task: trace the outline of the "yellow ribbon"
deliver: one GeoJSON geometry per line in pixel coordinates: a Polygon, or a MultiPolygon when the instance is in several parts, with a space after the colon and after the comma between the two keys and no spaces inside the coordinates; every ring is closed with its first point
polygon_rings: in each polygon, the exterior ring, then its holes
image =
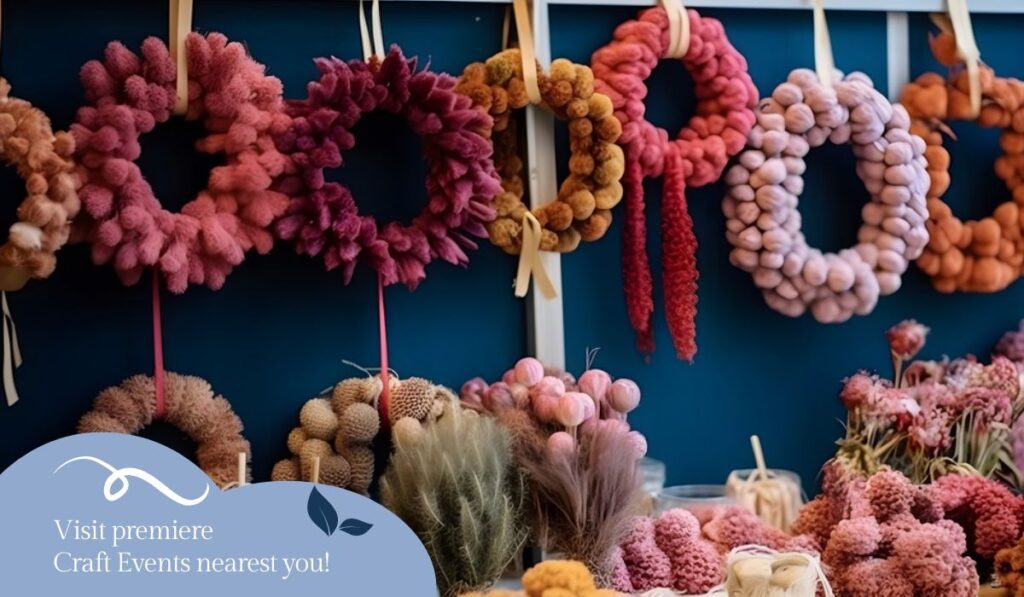
{"type": "Polygon", "coordinates": [[[831,41],[824,8],[824,0],[814,0],[813,10],[814,30],[815,69],[819,80],[824,87],[832,87],[834,80],[835,67],[831,41]]]}
{"type": "Polygon", "coordinates": [[[531,212],[527,211],[522,220],[523,233],[522,238],[522,244],[515,287],[515,296],[522,298],[526,295],[529,288],[531,277],[536,280],[537,287],[546,298],[552,299],[557,296],[554,286],[544,268],[541,260],[540,247],[542,229],[538,220],[531,212]]]}
{"type": "Polygon", "coordinates": [[[170,4],[169,21],[169,50],[176,67],[176,99],[173,110],[175,115],[183,115],[187,113],[189,100],[188,95],[189,86],[188,81],[187,54],[185,40],[192,27],[193,0],[169,0],[170,4]]]}
{"type": "Polygon", "coordinates": [[[513,0],[513,8],[517,34],[521,56],[524,83],[528,98],[531,104],[540,104],[542,100],[538,82],[537,63],[529,9],[528,0],[513,0]]]}
{"type": "Polygon", "coordinates": [[[381,60],[384,58],[385,52],[382,29],[380,7],[379,0],[372,0],[371,10],[372,26],[372,38],[371,35],[371,29],[367,24],[363,0],[359,0],[360,33],[362,48],[364,57],[364,61],[370,61],[372,57],[381,60]]]}
{"type": "Polygon", "coordinates": [[[981,110],[982,98],[980,67],[980,50],[977,45],[966,0],[948,0],[948,15],[932,14],[932,20],[942,31],[954,34],[958,56],[966,65],[969,80],[971,109],[972,116],[977,117],[981,110]]]}
{"type": "Polygon", "coordinates": [[[669,22],[669,44],[664,57],[678,59],[684,57],[689,49],[690,39],[690,23],[687,11],[682,0],[659,0],[659,4],[665,9],[669,22]]]}

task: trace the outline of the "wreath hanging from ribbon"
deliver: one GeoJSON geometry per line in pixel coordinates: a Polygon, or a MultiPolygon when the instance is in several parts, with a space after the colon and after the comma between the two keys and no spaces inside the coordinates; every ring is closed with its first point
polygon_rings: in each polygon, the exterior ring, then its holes
{"type": "Polygon", "coordinates": [[[745,58],[731,45],[720,22],[667,1],[668,6],[645,10],[635,19],[617,26],[612,42],[592,54],[596,90],[611,97],[617,118],[622,121],[622,143],[626,154],[625,186],[626,206],[623,245],[623,279],[630,322],[637,334],[638,349],[648,354],[654,350],[653,313],[653,281],[646,246],[646,229],[643,180],[648,177],[663,177],[662,226],[664,293],[669,327],[678,357],[691,361],[696,353],[695,322],[697,298],[696,239],[684,191],[717,181],[730,158],[741,149],[752,126],[758,93],[749,75],[745,58]],[[698,100],[696,114],[673,140],[665,130],[645,120],[647,88],[644,82],[660,61],[667,58],[680,59],[693,79],[698,100]]]}
{"type": "Polygon", "coordinates": [[[82,66],[81,77],[88,105],[79,109],[72,132],[77,143],[76,155],[84,184],[80,192],[84,217],[75,223],[80,235],[92,243],[92,256],[96,263],[112,263],[125,284],[135,284],[148,266],[160,270],[170,291],[181,294],[190,284],[203,284],[217,290],[250,248],[266,254],[272,247],[271,223],[287,209],[288,196],[270,188],[273,179],[283,173],[287,160],[277,151],[272,138],[286,129],[290,121],[283,111],[282,82],[265,74],[264,67],[248,56],[243,46],[216,32],[205,36],[190,32],[174,51],[175,61],[165,44],[155,37],[144,41],[140,57],[118,42],[109,43],[103,60],[93,60],[82,66]],[[164,209],[136,163],[141,151],[138,137],[170,119],[173,110],[204,124],[207,134],[195,144],[200,152],[223,155],[225,164],[211,170],[207,187],[177,213],[164,209]]]}
{"type": "Polygon", "coordinates": [[[426,277],[425,266],[436,258],[461,267],[469,263],[466,251],[478,247],[473,239],[487,236],[485,224],[494,218],[493,202],[501,187],[492,160],[492,148],[486,136],[492,125],[491,118],[454,91],[455,80],[447,75],[416,69],[416,59],[408,59],[396,45],[383,59],[343,61],[335,58],[316,59],[321,79],[308,85],[309,94],[306,100],[289,103],[289,112],[294,118],[291,128],[278,137],[279,148],[294,162],[295,172],[281,180],[280,189],[292,196],[287,212],[274,226],[279,238],[294,242],[297,252],[322,258],[328,270],[340,267],[348,284],[360,260],[377,270],[384,285],[402,283],[413,289],[426,277]],[[360,214],[352,193],[342,184],[324,180],[324,169],[343,166],[343,152],[354,148],[356,140],[351,131],[363,116],[378,110],[402,116],[423,140],[428,172],[426,183],[429,203],[409,224],[390,222],[380,226],[372,216],[360,214]]]}
{"type": "Polygon", "coordinates": [[[963,68],[964,56],[962,37],[945,30],[931,41],[932,51],[939,62],[951,68],[948,78],[936,73],[924,73],[903,89],[902,99],[912,119],[911,131],[921,136],[927,145],[925,152],[931,184],[928,194],[928,221],[929,241],[916,264],[932,279],[933,286],[940,292],[998,292],[1019,279],[1024,263],[1024,119],[1024,81],[996,76],[989,66],[979,66],[976,77],[969,68],[963,68]],[[957,217],[943,198],[950,185],[950,154],[944,146],[943,135],[952,135],[946,123],[952,120],[971,121],[982,127],[1001,129],[1000,145],[1005,153],[995,161],[995,172],[1007,185],[1011,199],[1000,204],[989,217],[965,221],[957,217]]]}
{"type": "MultiPolygon", "coordinates": [[[[215,395],[209,383],[201,378],[167,372],[163,400],[152,376],[137,375],[124,380],[120,385],[107,388],[98,395],[91,410],[80,419],[77,429],[78,433],[103,432],[137,434],[155,421],[162,419],[180,430],[197,444],[196,456],[198,465],[219,487],[225,488],[239,482],[239,454],[245,454],[247,460],[251,460],[251,445],[242,435],[243,425],[227,400],[219,395],[215,395]]],[[[246,483],[252,477],[246,472],[246,483]]]]}

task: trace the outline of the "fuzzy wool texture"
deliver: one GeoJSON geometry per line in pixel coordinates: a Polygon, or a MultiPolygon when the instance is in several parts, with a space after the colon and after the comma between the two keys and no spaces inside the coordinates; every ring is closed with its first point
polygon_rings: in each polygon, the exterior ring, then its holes
{"type": "MultiPolygon", "coordinates": [[[[197,444],[197,465],[221,488],[238,481],[238,454],[244,452],[249,463],[252,456],[250,444],[242,435],[243,425],[225,398],[214,393],[209,383],[201,378],[167,372],[165,378],[166,422],[176,427],[197,444]]],[[[137,375],[124,380],[122,384],[105,389],[95,399],[93,409],[80,418],[77,428],[77,433],[106,432],[136,434],[155,421],[156,395],[154,381],[151,376],[137,375]]],[[[251,474],[247,469],[246,478],[251,482],[251,474]]]]}
{"type": "Polygon", "coordinates": [[[613,590],[598,588],[593,577],[583,563],[569,560],[547,560],[526,571],[522,579],[523,591],[494,591],[465,593],[460,597],[624,597],[624,594],[613,590]]]}
{"type": "Polygon", "coordinates": [[[814,71],[798,68],[762,102],[746,148],[724,178],[729,190],[721,205],[727,220],[727,239],[733,247],[729,257],[732,264],[751,274],[769,307],[790,317],[799,317],[809,310],[817,322],[837,323],[872,312],[879,298],[898,291],[909,263],[920,255],[928,239],[925,193],[929,188],[923,140],[910,132],[910,118],[902,105],[892,105],[863,73],[853,73],[839,80],[831,89],[822,85],[814,71]],[[857,161],[857,173],[873,199],[864,206],[856,246],[828,254],[808,244],[802,232],[798,203],[804,187],[805,154],[827,142],[851,145],[857,161]]]}
{"type": "Polygon", "coordinates": [[[279,238],[293,242],[298,253],[322,258],[328,271],[340,267],[346,285],[350,281],[360,261],[376,270],[385,285],[400,283],[414,289],[426,276],[425,266],[436,259],[463,267],[468,264],[467,250],[478,248],[474,239],[488,236],[484,225],[495,218],[494,200],[502,188],[492,160],[492,147],[488,138],[492,125],[492,117],[474,107],[469,99],[455,92],[455,78],[427,70],[417,71],[417,59],[407,59],[395,45],[383,60],[345,62],[333,57],[315,60],[321,78],[308,84],[308,98],[287,103],[293,125],[276,139],[281,150],[289,156],[294,168],[276,187],[293,198],[286,214],[273,227],[279,238]],[[408,224],[393,222],[378,224],[372,216],[360,214],[355,198],[345,185],[325,180],[324,170],[343,166],[343,154],[357,144],[352,129],[365,114],[381,111],[402,116],[421,139],[428,172],[426,182],[428,205],[408,224]]]}
{"type": "Polygon", "coordinates": [[[413,530],[423,543],[434,565],[439,591],[442,597],[452,597],[467,590],[480,590],[492,585],[518,555],[529,534],[524,518],[526,490],[523,474],[515,467],[509,433],[494,420],[462,408],[453,401],[441,418],[420,436],[396,438],[390,463],[381,480],[381,502],[413,530]]]}
{"type": "Polygon", "coordinates": [[[1018,279],[1024,266],[1024,152],[1024,83],[1015,78],[996,76],[992,67],[981,65],[982,109],[976,116],[971,113],[970,77],[958,58],[955,37],[948,33],[942,33],[931,39],[932,51],[939,62],[951,68],[947,76],[932,72],[925,73],[904,87],[901,98],[912,118],[912,131],[927,142],[926,156],[931,184],[928,196],[928,220],[929,242],[917,262],[921,270],[931,277],[934,288],[940,292],[999,292],[1018,279]],[[1000,143],[1003,153],[994,163],[995,174],[1005,182],[1012,199],[999,204],[990,216],[975,220],[960,220],[943,198],[950,185],[950,154],[943,144],[943,136],[952,134],[946,123],[952,121],[969,121],[981,127],[1001,130],[1000,143]]]}
{"type": "Polygon", "coordinates": [[[33,278],[47,278],[56,268],[56,252],[69,240],[72,220],[79,214],[78,180],[74,173],[73,153],[75,144],[72,136],[65,132],[54,133],[48,116],[28,102],[11,96],[11,85],[0,77],[0,160],[13,167],[24,181],[27,195],[17,209],[17,222],[10,227],[8,240],[0,247],[0,266],[26,269],[33,278]]]}
{"type": "Polygon", "coordinates": [[[224,156],[224,164],[210,171],[207,187],[175,213],[164,209],[136,163],[141,151],[139,137],[171,119],[175,96],[176,69],[164,43],[155,37],[145,39],[139,56],[119,42],[110,42],[102,60],[88,61],[80,71],[87,104],[78,110],[71,132],[75,139],[83,214],[75,222],[75,236],[91,243],[93,260],[98,264],[112,262],[123,283],[136,284],[146,268],[157,268],[172,293],[183,293],[193,283],[219,289],[232,269],[241,263],[247,250],[268,253],[274,242],[269,226],[288,206],[288,196],[271,188],[272,181],[284,173],[289,161],[275,148],[274,137],[288,128],[290,120],[283,110],[282,84],[247,54],[243,45],[214,32],[206,36],[190,32],[185,41],[189,80],[189,106],[185,119],[201,121],[207,134],[195,144],[199,152],[224,156]]]}
{"type": "Polygon", "coordinates": [[[675,138],[645,119],[646,80],[669,49],[669,17],[662,6],[643,11],[637,19],[618,25],[612,42],[592,54],[595,88],[611,98],[616,117],[623,123],[621,142],[626,154],[625,176],[626,216],[623,244],[623,279],[630,322],[637,334],[638,348],[645,353],[653,352],[653,280],[646,247],[646,230],[643,180],[647,177],[665,177],[662,204],[663,271],[666,317],[678,357],[692,362],[697,350],[695,321],[697,300],[696,238],[686,203],[685,189],[704,186],[720,178],[728,160],[742,149],[753,123],[758,92],[748,73],[746,59],[730,44],[720,21],[687,11],[690,27],[690,46],[682,61],[693,80],[698,100],[696,114],[675,138]]]}
{"type": "Polygon", "coordinates": [[[943,508],[946,518],[955,522],[963,528],[966,535],[969,554],[981,560],[992,560],[1001,549],[1012,547],[1021,537],[1024,526],[1024,500],[1014,494],[1005,486],[995,481],[971,475],[950,474],[937,479],[932,485],[932,494],[943,508]]]}
{"type": "MultiPolygon", "coordinates": [[[[624,171],[624,153],[616,143],[621,133],[619,121],[613,116],[610,99],[594,90],[594,76],[590,68],[564,59],[555,59],[546,73],[538,65],[538,84],[542,101],[540,106],[568,124],[570,157],[568,166],[569,176],[563,181],[555,199],[531,211],[541,225],[540,250],[566,253],[575,250],[582,241],[596,241],[604,236],[612,221],[611,211],[621,200],[623,191],[620,181],[624,171]]],[[[470,98],[474,105],[488,112],[495,119],[491,137],[495,152],[495,162],[502,179],[502,190],[496,201],[497,217],[487,226],[491,241],[509,254],[519,254],[522,250],[523,219],[529,209],[524,203],[523,162],[519,154],[519,138],[515,113],[529,104],[523,77],[521,50],[513,48],[502,51],[483,63],[473,63],[465,68],[455,90],[470,98]]]]}

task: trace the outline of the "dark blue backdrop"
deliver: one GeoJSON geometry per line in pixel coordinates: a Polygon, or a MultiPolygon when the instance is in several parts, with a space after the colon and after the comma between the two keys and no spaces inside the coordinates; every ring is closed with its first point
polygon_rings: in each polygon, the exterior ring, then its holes
{"type": "MultiPolygon", "coordinates": [[[[717,185],[689,193],[698,236],[701,277],[698,358],[693,366],[675,360],[660,309],[656,315],[659,349],[648,364],[634,352],[620,288],[618,222],[604,241],[586,246],[562,260],[569,369],[581,371],[586,347],[603,347],[596,365],[638,381],[645,395],[633,421],[648,437],[653,455],[669,463],[669,482],[719,481],[733,468],[750,465],[747,435],[761,434],[771,464],[793,468],[812,481],[839,432],[838,380],[859,368],[888,369],[882,330],[902,318],[916,317],[934,328],[927,355],[986,353],[999,334],[1024,316],[1022,283],[998,295],[938,295],[916,270],[906,277],[903,291],[882,301],[875,313],[836,327],[786,318],[766,308],[748,276],[729,265],[717,185]]],[[[253,443],[256,480],[265,479],[273,462],[285,454],[285,438],[303,401],[334,381],[355,373],[340,363],[343,358],[370,365],[377,360],[374,284],[364,272],[348,288],[318,263],[281,248],[267,257],[250,257],[216,294],[200,288],[164,300],[167,368],[204,377],[235,406],[253,443]]],[[[93,267],[83,246],[62,250],[57,274],[10,296],[27,363],[17,372],[22,401],[13,408],[0,407],[0,469],[34,447],[69,432],[100,389],[152,367],[148,287],[122,288],[109,267],[93,267]]],[[[437,264],[415,294],[398,287],[388,291],[392,365],[404,376],[421,375],[455,387],[476,374],[494,379],[526,350],[525,306],[510,293],[515,262],[488,244],[472,255],[469,271],[437,264]]],[[[161,2],[108,1],[86,5],[65,0],[6,1],[1,69],[19,95],[49,111],[57,127],[67,127],[81,96],[77,68],[115,38],[136,47],[146,35],[165,35],[167,6],[161,2]]],[[[289,97],[301,96],[317,55],[349,57],[359,54],[355,2],[260,0],[203,0],[196,3],[194,25],[200,31],[218,30],[247,44],[253,55],[284,81],[289,97]]],[[[467,62],[486,58],[499,49],[503,7],[493,4],[386,2],[383,9],[386,38],[439,69],[457,74],[467,62]]],[[[362,125],[348,170],[334,174],[353,186],[363,208],[386,219],[410,216],[422,202],[422,162],[416,140],[400,123],[374,117],[362,125]]],[[[810,12],[708,11],[723,20],[732,41],[749,59],[755,82],[766,93],[795,67],[812,64],[810,12]]],[[[813,153],[801,210],[809,240],[829,250],[852,242],[865,195],[853,172],[852,156],[847,148],[829,148],[813,153]]],[[[189,148],[199,131],[175,121],[144,138],[143,168],[167,205],[178,206],[201,186],[210,165],[189,148]]],[[[1008,196],[990,168],[998,149],[993,134],[959,126],[950,202],[969,217],[984,214],[1008,196]]],[[[838,66],[865,71],[885,86],[885,18],[883,14],[829,13],[838,66]]],[[[605,7],[553,7],[553,54],[583,62],[634,9],[605,7]]],[[[674,130],[684,123],[693,106],[690,82],[679,64],[661,66],[651,80],[651,119],[674,130]]],[[[1021,18],[984,16],[974,19],[985,58],[1004,74],[1024,74],[1024,56],[1009,51],[1021,18]]],[[[912,17],[913,72],[934,68],[926,44],[927,19],[912,17]]],[[[22,195],[18,181],[10,170],[0,173],[8,221],[22,195]]],[[[651,185],[651,256],[658,263],[657,184],[651,185]]]]}

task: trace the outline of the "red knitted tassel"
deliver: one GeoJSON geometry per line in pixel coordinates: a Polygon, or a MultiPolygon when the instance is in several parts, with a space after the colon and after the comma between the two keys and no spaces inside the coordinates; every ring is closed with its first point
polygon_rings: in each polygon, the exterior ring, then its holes
{"type": "Polygon", "coordinates": [[[696,261],[697,240],[685,197],[686,184],[681,156],[674,150],[666,154],[662,207],[662,264],[666,317],[675,349],[679,358],[692,362],[697,351],[696,336],[697,282],[699,276],[696,261]]]}
{"type": "Polygon", "coordinates": [[[625,214],[623,238],[622,265],[625,297],[628,314],[631,325],[637,334],[637,348],[643,354],[652,354],[655,347],[652,325],[653,307],[653,281],[646,246],[646,230],[645,207],[642,169],[638,160],[628,159],[625,173],[622,180],[625,192],[625,214]]]}

